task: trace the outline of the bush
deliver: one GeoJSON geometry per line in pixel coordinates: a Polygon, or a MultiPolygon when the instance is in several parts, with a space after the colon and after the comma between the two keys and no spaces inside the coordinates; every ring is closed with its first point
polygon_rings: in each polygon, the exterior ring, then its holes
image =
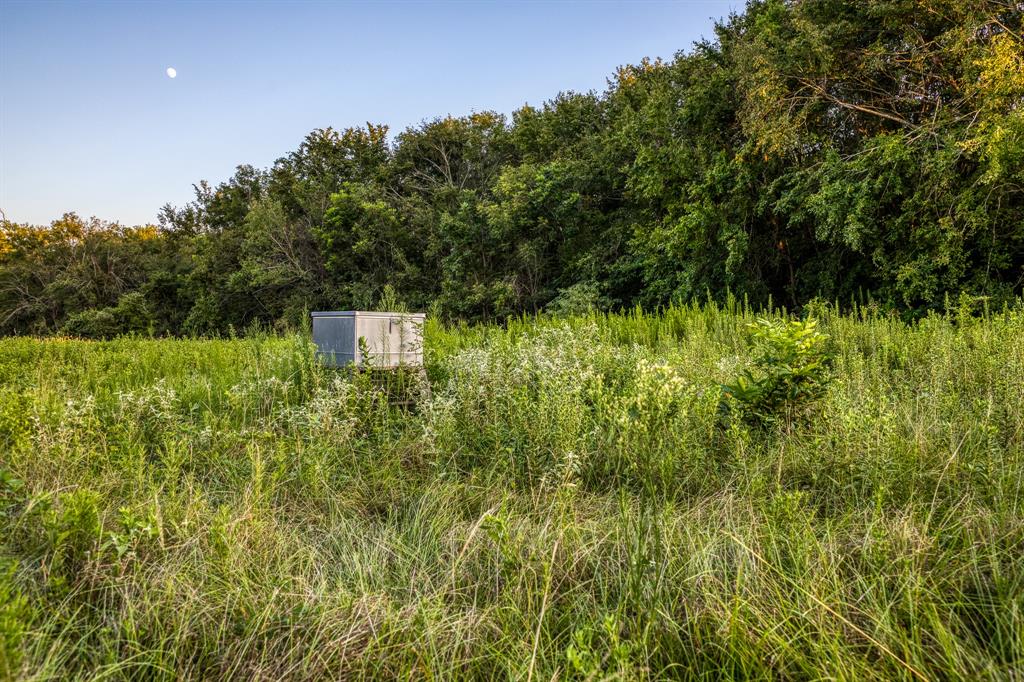
{"type": "Polygon", "coordinates": [[[760,319],[755,323],[747,325],[751,338],[758,352],[754,362],[756,373],[747,368],[734,382],[722,385],[723,398],[721,404],[724,411],[739,410],[743,417],[749,421],[765,425],[782,421],[788,426],[796,419],[807,414],[811,406],[824,394],[830,379],[831,358],[826,349],[827,335],[817,331],[817,320],[789,321],[760,319]]]}
{"type": "Polygon", "coordinates": [[[152,325],[153,315],[145,295],[140,292],[131,292],[120,297],[118,303],[113,312],[120,326],[120,333],[146,333],[152,325]]]}
{"type": "Polygon", "coordinates": [[[144,295],[138,291],[122,295],[116,306],[99,309],[86,310],[70,316],[61,329],[64,334],[89,339],[108,339],[123,334],[148,332],[152,325],[153,319],[152,313],[144,295]]]}
{"type": "Polygon", "coordinates": [[[608,307],[609,301],[601,295],[599,285],[594,282],[581,282],[559,290],[558,294],[545,308],[546,312],[557,317],[568,317],[587,314],[592,311],[608,307]]]}
{"type": "Polygon", "coordinates": [[[117,335],[120,329],[112,308],[92,309],[83,311],[70,316],[61,328],[62,333],[69,336],[91,339],[102,339],[111,338],[117,335]]]}

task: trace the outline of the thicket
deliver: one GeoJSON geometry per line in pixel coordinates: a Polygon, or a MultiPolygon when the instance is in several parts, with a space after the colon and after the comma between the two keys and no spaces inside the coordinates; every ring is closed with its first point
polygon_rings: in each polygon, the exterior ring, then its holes
{"type": "Polygon", "coordinates": [[[814,328],[733,305],[672,307],[663,312],[513,320],[503,327],[426,324],[426,359],[434,390],[417,409],[392,405],[368,376],[320,368],[304,335],[195,340],[123,338],[108,342],[16,338],[0,339],[0,676],[27,679],[816,679],[879,680],[1016,679],[1024,662],[1024,309],[927,316],[913,324],[865,308],[845,317],[822,305],[814,328]],[[804,346],[829,358],[828,373],[787,419],[752,420],[741,410],[720,411],[722,387],[740,376],[793,378],[780,369],[804,346]]]}
{"type": "Polygon", "coordinates": [[[611,310],[735,294],[762,305],[771,300],[796,309],[817,298],[844,303],[870,300],[913,317],[941,308],[947,296],[985,297],[996,309],[1024,288],[1024,49],[1021,4],[1010,0],[755,0],[716,26],[714,37],[666,62],[645,60],[617,69],[603,93],[562,93],[539,107],[525,105],[508,119],[491,111],[431,120],[389,138],[386,125],[317,130],[267,170],[241,165],[233,177],[216,185],[199,182],[193,203],[163,209],[159,227],[128,228],[66,215],[47,228],[5,223],[0,228],[0,334],[64,332],[99,337],[130,330],[160,334],[222,334],[254,323],[293,328],[310,308],[370,308],[389,282],[409,306],[451,319],[492,320],[521,312],[611,310]]]}

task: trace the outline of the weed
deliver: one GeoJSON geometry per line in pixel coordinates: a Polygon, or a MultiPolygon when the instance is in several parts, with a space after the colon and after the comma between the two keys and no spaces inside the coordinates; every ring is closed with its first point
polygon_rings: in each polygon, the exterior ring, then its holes
{"type": "Polygon", "coordinates": [[[758,353],[754,360],[755,371],[746,370],[733,381],[722,386],[724,410],[739,409],[745,417],[757,423],[768,424],[781,420],[788,428],[797,419],[806,417],[810,409],[823,395],[828,386],[830,357],[826,349],[827,335],[819,331],[815,320],[791,321],[760,319],[755,323],[747,325],[754,345],[758,353]]]}
{"type": "Polygon", "coordinates": [[[1024,307],[972,318],[964,306],[911,323],[861,309],[845,315],[819,302],[815,326],[733,303],[638,311],[510,319],[505,326],[425,325],[425,355],[435,390],[416,412],[395,407],[368,374],[317,367],[307,335],[196,341],[123,338],[101,343],[60,339],[0,339],[0,677],[20,679],[821,679],[1013,679],[1024,666],[1024,535],[1024,307]],[[751,386],[749,401],[730,393],[723,427],[720,385],[738,385],[737,373],[751,386]]]}

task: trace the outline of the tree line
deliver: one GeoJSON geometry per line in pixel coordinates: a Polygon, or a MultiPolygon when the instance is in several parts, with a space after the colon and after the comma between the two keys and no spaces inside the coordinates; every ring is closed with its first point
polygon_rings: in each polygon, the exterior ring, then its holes
{"type": "Polygon", "coordinates": [[[298,148],[265,169],[242,166],[224,183],[197,183],[193,202],[161,209],[158,225],[128,227],[67,214],[45,227],[4,221],[0,227],[0,335],[56,332],[99,337],[134,331],[162,334],[220,334],[256,323],[290,328],[312,309],[367,309],[386,297],[450,319],[499,320],[520,312],[654,307],[678,300],[734,295],[798,307],[816,298],[845,302],[860,297],[913,316],[942,305],[946,297],[967,294],[999,303],[1021,295],[1024,279],[1024,3],[1008,0],[751,0],[743,11],[717,22],[713,36],[668,61],[646,60],[616,69],[603,92],[562,93],[540,106],[525,105],[507,117],[493,111],[437,118],[390,136],[386,125],[314,130],[298,148]]]}

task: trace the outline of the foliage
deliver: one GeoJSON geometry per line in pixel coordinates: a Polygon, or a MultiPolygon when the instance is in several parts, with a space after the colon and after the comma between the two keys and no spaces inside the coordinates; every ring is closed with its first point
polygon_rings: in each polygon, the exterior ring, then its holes
{"type": "Polygon", "coordinates": [[[23,654],[22,646],[26,629],[30,622],[32,611],[26,598],[19,592],[14,577],[16,564],[0,564],[0,675],[5,679],[14,679],[20,671],[23,654]]]}
{"type": "Polygon", "coordinates": [[[136,291],[120,296],[116,306],[99,309],[88,309],[72,315],[65,321],[60,330],[62,334],[90,339],[108,339],[120,335],[132,333],[144,333],[152,329],[153,320],[149,305],[143,293],[136,291]]]}
{"type": "Polygon", "coordinates": [[[562,317],[585,314],[600,309],[602,300],[597,284],[593,282],[582,282],[560,290],[557,296],[547,304],[545,310],[553,315],[562,317]]]}
{"type": "Polygon", "coordinates": [[[818,331],[816,320],[788,321],[760,319],[748,326],[752,340],[758,350],[754,363],[756,374],[747,369],[733,381],[722,386],[723,398],[722,407],[727,410],[737,405],[745,417],[761,423],[768,423],[781,419],[790,424],[794,418],[801,416],[824,395],[829,379],[829,356],[826,349],[827,335],[818,331]]]}
{"type": "Polygon", "coordinates": [[[868,306],[845,315],[818,301],[814,331],[802,337],[789,316],[736,303],[670,306],[659,312],[513,318],[504,325],[426,324],[425,353],[434,388],[415,412],[391,404],[367,375],[318,367],[306,336],[264,334],[229,340],[125,338],[99,343],[61,338],[0,340],[0,403],[11,438],[0,443],[0,676],[28,679],[338,679],[479,678],[1007,679],[1024,665],[1024,565],[1021,561],[1024,465],[1024,303],[987,312],[965,297],[956,311],[908,323],[868,306]],[[738,419],[720,426],[718,387],[794,336],[805,345],[826,334],[833,361],[829,387],[792,427],[767,433],[738,419]],[[764,341],[749,344],[751,323],[764,341]]]}
{"type": "Polygon", "coordinates": [[[749,0],[745,9],[720,20],[712,37],[666,61],[644,59],[616,70],[603,93],[562,93],[538,106],[525,105],[508,117],[489,111],[432,119],[389,137],[386,125],[316,129],[268,170],[243,166],[221,183],[198,182],[193,202],[163,209],[158,227],[129,228],[67,214],[47,227],[0,224],[0,334],[46,334],[69,326],[93,337],[124,332],[112,309],[129,292],[145,295],[155,335],[217,335],[258,323],[283,330],[299,326],[306,310],[371,308],[390,283],[414,311],[431,308],[447,320],[500,321],[523,312],[609,310],[735,295],[765,307],[775,300],[796,312],[816,297],[849,305],[871,301],[910,318],[941,310],[947,297],[986,296],[997,306],[1024,292],[1024,47],[1020,4],[1006,0],[749,0]]]}
{"type": "Polygon", "coordinates": [[[383,312],[395,312],[408,313],[408,306],[401,300],[393,286],[385,283],[380,298],[377,303],[376,310],[383,312]]]}

